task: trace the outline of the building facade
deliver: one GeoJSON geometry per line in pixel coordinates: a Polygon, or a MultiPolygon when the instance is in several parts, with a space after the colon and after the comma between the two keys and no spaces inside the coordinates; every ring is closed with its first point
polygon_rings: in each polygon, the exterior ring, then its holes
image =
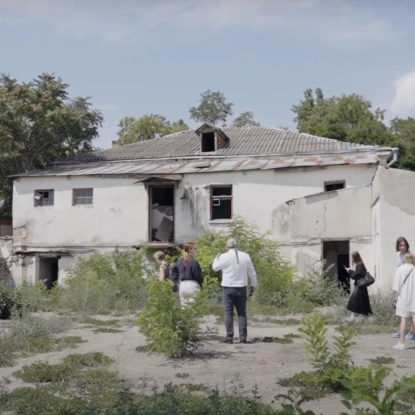
{"type": "MultiPolygon", "coordinates": [[[[379,218],[397,195],[388,193],[390,182],[396,180],[387,165],[397,157],[393,149],[357,145],[308,135],[261,127],[229,128],[220,129],[206,123],[196,131],[187,131],[156,139],[98,152],[72,160],[62,161],[49,169],[21,174],[14,178],[12,273],[14,281],[62,280],[78,256],[88,255],[97,250],[130,249],[146,246],[152,249],[161,249],[193,240],[206,229],[227,229],[235,216],[240,216],[277,240],[285,256],[295,264],[301,274],[306,274],[308,267],[334,253],[340,263],[347,262],[353,249],[361,251],[369,268],[379,273],[382,266],[379,254],[389,249],[394,263],[394,247],[385,239],[401,236],[385,229],[385,220],[379,218]]],[[[398,222],[406,219],[397,211],[389,217],[398,222]]],[[[412,173],[404,172],[400,180],[413,180],[412,173]]]]}

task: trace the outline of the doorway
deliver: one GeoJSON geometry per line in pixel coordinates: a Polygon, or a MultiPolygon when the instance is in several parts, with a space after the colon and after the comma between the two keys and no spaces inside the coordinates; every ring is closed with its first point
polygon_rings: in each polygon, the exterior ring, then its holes
{"type": "Polygon", "coordinates": [[[52,258],[44,257],[40,257],[39,272],[39,280],[44,281],[45,285],[48,290],[52,289],[53,287],[58,281],[59,268],[58,263],[59,259],[56,257],[52,258]]]}
{"type": "Polygon", "coordinates": [[[350,268],[350,242],[343,240],[334,240],[332,241],[323,241],[323,259],[325,263],[325,269],[327,272],[327,277],[333,281],[337,281],[340,287],[348,294],[350,294],[350,278],[345,268],[345,267],[350,268]]]}
{"type": "Polygon", "coordinates": [[[170,185],[151,185],[149,188],[150,206],[149,213],[149,242],[160,242],[169,243],[174,241],[174,186],[170,185]]]}

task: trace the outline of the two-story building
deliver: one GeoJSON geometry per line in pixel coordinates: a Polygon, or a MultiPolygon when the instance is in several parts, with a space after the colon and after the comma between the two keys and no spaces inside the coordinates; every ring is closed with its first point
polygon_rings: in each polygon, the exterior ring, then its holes
{"type": "Polygon", "coordinates": [[[394,240],[403,234],[415,242],[415,208],[405,200],[415,182],[413,173],[388,168],[397,158],[395,149],[358,145],[279,129],[259,127],[218,128],[206,123],[200,129],[181,132],[147,141],[96,152],[71,160],[64,160],[47,169],[20,174],[14,178],[13,221],[14,234],[13,249],[13,277],[16,282],[46,279],[53,281],[64,278],[66,269],[73,265],[77,256],[89,254],[97,250],[130,249],[146,245],[151,249],[161,249],[195,239],[204,229],[226,229],[235,216],[240,216],[277,240],[285,256],[297,266],[300,273],[305,274],[309,266],[327,257],[328,252],[335,253],[338,263],[348,263],[352,250],[360,251],[370,269],[374,271],[385,287],[389,287],[395,268],[394,240]]]}

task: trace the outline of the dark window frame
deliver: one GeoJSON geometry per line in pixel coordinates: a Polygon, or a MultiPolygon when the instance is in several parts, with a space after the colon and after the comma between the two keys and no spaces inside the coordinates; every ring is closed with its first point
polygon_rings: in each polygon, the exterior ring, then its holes
{"type": "Polygon", "coordinates": [[[324,184],[324,192],[327,192],[341,190],[346,188],[346,181],[344,180],[339,180],[337,181],[325,181],[324,184]],[[334,186],[338,185],[342,185],[342,187],[335,189],[328,190],[327,187],[330,186],[334,186]]]}
{"type": "Polygon", "coordinates": [[[206,131],[208,132],[203,132],[201,135],[201,152],[204,153],[208,153],[215,152],[217,149],[216,135],[214,131],[206,131]],[[213,144],[213,149],[210,149],[206,150],[206,147],[210,147],[212,146],[207,146],[206,143],[207,140],[209,140],[209,144],[213,144]],[[205,136],[209,135],[209,137],[205,136]]]}
{"type": "Polygon", "coordinates": [[[39,207],[54,206],[54,189],[38,189],[34,191],[34,205],[35,207],[39,207]],[[38,200],[35,198],[36,194],[40,194],[44,193],[47,192],[49,193],[48,198],[44,198],[42,194],[42,198],[38,200]],[[43,201],[51,201],[52,203],[43,204],[43,201]],[[49,196],[52,195],[52,197],[49,196]]]}
{"type": "Polygon", "coordinates": [[[211,185],[210,188],[210,219],[211,221],[224,220],[232,220],[233,214],[233,185],[211,185]],[[225,218],[214,218],[214,214],[213,216],[215,206],[214,202],[220,201],[223,200],[230,200],[230,213],[229,217],[225,218]],[[215,189],[219,189],[222,188],[230,188],[230,195],[226,195],[214,196],[213,194],[213,190],[215,189]]]}
{"type": "Polygon", "coordinates": [[[73,189],[72,190],[72,205],[75,206],[89,206],[93,205],[93,201],[94,195],[93,188],[75,188],[73,189]],[[81,191],[88,191],[90,190],[91,192],[91,196],[78,196],[77,197],[76,192],[81,191]],[[76,203],[77,201],[77,199],[91,199],[91,203],[76,203]]]}

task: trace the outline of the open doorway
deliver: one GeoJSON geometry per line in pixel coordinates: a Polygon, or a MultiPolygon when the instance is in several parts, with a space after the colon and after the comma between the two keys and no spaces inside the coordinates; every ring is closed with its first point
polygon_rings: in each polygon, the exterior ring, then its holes
{"type": "Polygon", "coordinates": [[[174,186],[158,185],[151,185],[149,188],[150,203],[149,216],[149,242],[161,242],[168,243],[174,241],[174,186]]]}
{"type": "Polygon", "coordinates": [[[343,288],[346,293],[350,294],[350,279],[345,267],[350,267],[350,242],[342,240],[323,241],[323,258],[325,262],[325,268],[327,271],[327,278],[329,278],[333,281],[338,281],[339,286],[343,288]]]}
{"type": "Polygon", "coordinates": [[[54,285],[58,280],[59,268],[58,263],[59,259],[56,257],[52,258],[46,257],[40,257],[39,272],[39,280],[44,281],[45,285],[48,290],[52,289],[54,285]]]}

